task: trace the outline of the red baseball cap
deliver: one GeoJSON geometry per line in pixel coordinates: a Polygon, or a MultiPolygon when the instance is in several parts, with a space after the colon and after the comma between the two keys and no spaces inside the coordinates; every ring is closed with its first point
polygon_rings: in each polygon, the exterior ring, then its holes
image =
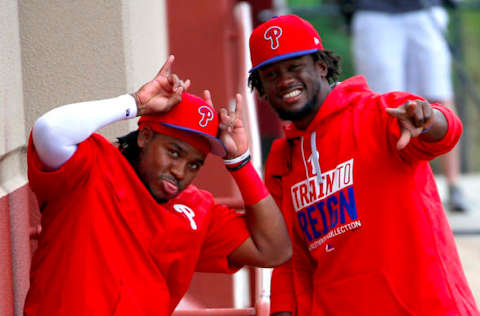
{"type": "Polygon", "coordinates": [[[183,93],[181,102],[173,107],[170,111],[164,113],[152,115],[142,115],[138,122],[139,129],[149,126],[156,132],[177,138],[190,144],[206,154],[209,152],[221,157],[226,157],[226,150],[222,141],[217,137],[219,122],[218,116],[214,108],[209,105],[201,98],[192,94],[187,93],[183,93]]]}
{"type": "Polygon", "coordinates": [[[249,40],[250,53],[252,64],[252,68],[248,71],[251,72],[259,68],[272,63],[291,58],[310,54],[323,49],[320,36],[313,26],[307,21],[295,15],[283,15],[271,19],[255,28],[252,33],[249,40]]]}

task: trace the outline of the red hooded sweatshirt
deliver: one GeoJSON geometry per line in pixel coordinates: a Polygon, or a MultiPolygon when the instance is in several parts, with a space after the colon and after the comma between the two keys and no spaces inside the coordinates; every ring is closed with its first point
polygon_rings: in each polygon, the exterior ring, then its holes
{"type": "Polygon", "coordinates": [[[462,124],[453,112],[439,104],[433,106],[442,112],[448,121],[448,133],[438,142],[427,142],[414,137],[403,151],[395,148],[401,132],[397,120],[386,113],[385,108],[401,106],[405,101],[423,98],[410,94],[399,92],[376,94],[369,89],[363,77],[357,76],[338,84],[329,94],[312,122],[306,130],[296,130],[292,123],[285,128],[286,137],[275,141],[266,163],[266,183],[281,209],[288,224],[294,250],[292,260],[274,270],[272,281],[272,312],[289,311],[298,316],[344,315],[479,315],[461,265],[454,239],[438,194],[433,174],[428,161],[452,149],[459,139],[462,131],[462,124]]]}

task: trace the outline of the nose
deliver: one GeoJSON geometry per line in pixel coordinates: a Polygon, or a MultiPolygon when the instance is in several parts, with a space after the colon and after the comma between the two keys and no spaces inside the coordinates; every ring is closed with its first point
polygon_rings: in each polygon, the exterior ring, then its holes
{"type": "Polygon", "coordinates": [[[280,71],[279,74],[279,87],[281,88],[285,88],[289,86],[294,80],[294,79],[291,73],[287,71],[280,71]]]}
{"type": "Polygon", "coordinates": [[[174,161],[173,160],[170,170],[173,176],[178,180],[182,180],[185,176],[185,171],[187,162],[185,160],[181,159],[178,159],[174,161]]]}

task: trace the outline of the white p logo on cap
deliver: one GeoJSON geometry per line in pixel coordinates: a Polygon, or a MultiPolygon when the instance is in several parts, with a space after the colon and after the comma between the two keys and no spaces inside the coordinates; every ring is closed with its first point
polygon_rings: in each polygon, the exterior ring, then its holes
{"type": "Polygon", "coordinates": [[[276,26],[271,26],[265,31],[264,36],[265,40],[270,40],[272,49],[276,49],[279,47],[279,43],[278,39],[280,38],[282,34],[282,30],[280,27],[276,26]]]}
{"type": "Polygon", "coordinates": [[[214,116],[212,109],[207,106],[201,106],[198,110],[198,111],[202,116],[202,117],[199,122],[199,124],[202,128],[203,127],[207,126],[208,122],[212,120],[213,120],[214,116]]]}

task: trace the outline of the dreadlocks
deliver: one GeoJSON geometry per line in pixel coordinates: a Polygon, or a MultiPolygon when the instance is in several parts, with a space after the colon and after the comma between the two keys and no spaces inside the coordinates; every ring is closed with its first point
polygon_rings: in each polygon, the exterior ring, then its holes
{"type": "Polygon", "coordinates": [[[117,138],[118,148],[124,156],[134,168],[138,160],[139,155],[141,150],[137,143],[137,139],[139,131],[137,130],[125,135],[117,138]]]}

